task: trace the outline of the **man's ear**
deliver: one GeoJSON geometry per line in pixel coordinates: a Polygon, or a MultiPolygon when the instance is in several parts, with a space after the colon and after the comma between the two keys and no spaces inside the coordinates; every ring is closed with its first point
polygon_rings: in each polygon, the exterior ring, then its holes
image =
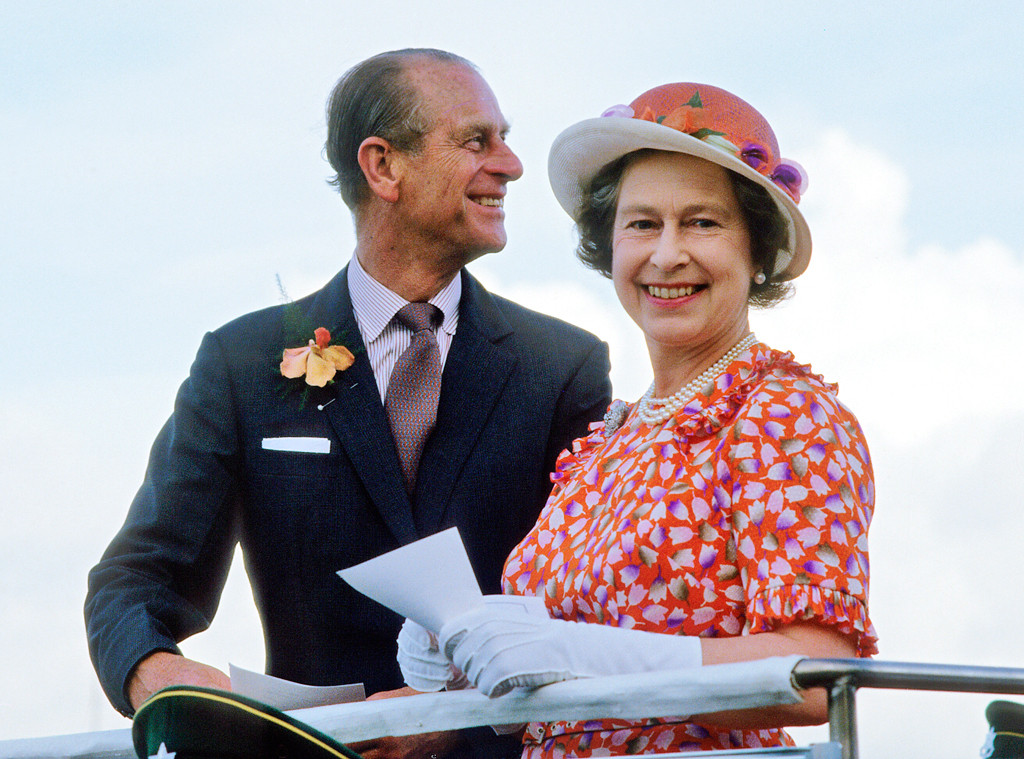
{"type": "Polygon", "coordinates": [[[393,149],[388,141],[376,136],[367,137],[360,145],[357,154],[358,163],[371,190],[376,196],[389,203],[397,202],[399,195],[399,182],[401,175],[401,155],[393,149]]]}

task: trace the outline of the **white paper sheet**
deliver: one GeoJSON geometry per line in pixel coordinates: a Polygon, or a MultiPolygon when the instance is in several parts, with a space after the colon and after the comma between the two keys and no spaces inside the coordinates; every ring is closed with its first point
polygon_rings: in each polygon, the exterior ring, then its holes
{"type": "Polygon", "coordinates": [[[291,710],[326,705],[362,701],[366,699],[363,683],[330,686],[311,686],[290,681],[239,667],[229,663],[229,670],[232,692],[249,697],[280,710],[291,710]]]}
{"type": "Polygon", "coordinates": [[[400,614],[417,622],[429,630],[438,632],[446,620],[479,604],[482,596],[463,544],[456,528],[451,528],[347,569],[341,570],[337,573],[355,589],[400,614]]]}

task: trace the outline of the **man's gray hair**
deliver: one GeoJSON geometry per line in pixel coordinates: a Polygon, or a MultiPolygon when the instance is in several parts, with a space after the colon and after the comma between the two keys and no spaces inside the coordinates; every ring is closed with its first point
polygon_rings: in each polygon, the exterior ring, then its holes
{"type": "Polygon", "coordinates": [[[471,62],[455,54],[432,48],[410,48],[378,54],[355,65],[344,74],[332,90],[327,107],[327,121],[328,133],[324,152],[336,174],[329,182],[338,188],[344,202],[356,214],[368,196],[369,188],[358,162],[358,148],[367,137],[374,136],[384,139],[395,149],[415,153],[421,148],[423,138],[432,126],[423,112],[420,95],[405,74],[410,59],[421,58],[477,69],[471,62]]]}

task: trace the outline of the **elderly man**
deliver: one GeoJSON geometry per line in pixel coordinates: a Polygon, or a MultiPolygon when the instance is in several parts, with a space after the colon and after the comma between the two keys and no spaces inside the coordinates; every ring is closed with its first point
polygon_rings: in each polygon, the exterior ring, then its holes
{"type": "MultiPolygon", "coordinates": [[[[457,524],[484,592],[495,593],[504,558],[533,523],[546,496],[556,456],[603,413],[609,398],[607,349],[593,335],[490,294],[462,268],[470,261],[505,246],[503,201],[508,183],[522,175],[522,164],[505,142],[508,127],[490,88],[470,63],[449,53],[425,49],[385,53],[361,62],[340,79],[329,101],[327,151],[342,197],[353,213],[357,238],[354,257],[322,290],[295,303],[243,316],[206,336],[168,422],[154,444],[146,477],[122,528],[90,575],[86,614],[91,656],[114,707],[128,715],[158,688],[179,683],[227,688],[230,682],[221,671],[182,656],[176,643],[210,625],[236,543],[240,541],[264,630],[269,674],[308,684],[364,683],[368,693],[388,693],[402,687],[394,646],[401,619],[343,584],[336,571],[457,524]]],[[[451,735],[426,748],[425,738],[366,747],[368,757],[401,750],[425,756],[451,747],[451,735]]]]}

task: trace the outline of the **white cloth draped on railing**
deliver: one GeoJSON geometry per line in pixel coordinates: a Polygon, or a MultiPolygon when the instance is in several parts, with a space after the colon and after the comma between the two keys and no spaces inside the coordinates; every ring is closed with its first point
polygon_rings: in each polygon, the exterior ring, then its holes
{"type": "MultiPolygon", "coordinates": [[[[682,670],[565,681],[530,691],[517,691],[492,700],[473,690],[316,707],[289,712],[293,717],[346,744],[387,735],[404,735],[448,729],[527,722],[608,718],[637,718],[685,715],[799,702],[801,697],[792,683],[792,671],[801,656],[769,658],[749,663],[718,665],[682,670]]],[[[130,729],[118,730],[16,740],[0,741],[0,759],[134,759],[130,729]]]]}

